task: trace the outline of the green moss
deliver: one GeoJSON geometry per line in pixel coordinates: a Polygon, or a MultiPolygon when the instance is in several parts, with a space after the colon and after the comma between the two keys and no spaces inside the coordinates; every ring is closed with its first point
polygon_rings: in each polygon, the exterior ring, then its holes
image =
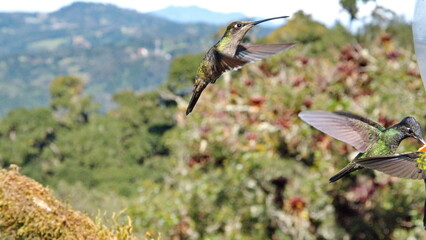
{"type": "Polygon", "coordinates": [[[27,239],[129,239],[133,239],[131,225],[120,225],[115,222],[115,227],[110,230],[100,223],[93,222],[89,217],[82,213],[74,210],[68,205],[56,200],[52,195],[50,191],[30,178],[20,175],[15,166],[15,169],[9,171],[0,169],[0,238],[27,239]]]}

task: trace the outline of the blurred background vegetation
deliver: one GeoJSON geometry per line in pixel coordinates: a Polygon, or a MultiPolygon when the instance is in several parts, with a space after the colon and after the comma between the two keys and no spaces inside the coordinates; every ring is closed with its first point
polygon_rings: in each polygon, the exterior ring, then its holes
{"type": "MultiPolygon", "coordinates": [[[[263,42],[297,41],[298,45],[285,53],[227,74],[215,84],[208,87],[191,115],[186,118],[184,112],[192,87],[193,76],[204,53],[176,54],[171,61],[166,80],[161,86],[149,91],[122,90],[112,94],[113,108],[104,112],[80,75],[65,75],[52,78],[48,86],[49,106],[29,108],[18,108],[8,111],[0,121],[0,164],[4,169],[13,163],[21,167],[21,173],[49,187],[56,197],[91,216],[98,216],[100,211],[108,215],[125,210],[124,215],[130,218],[134,237],[162,235],[162,239],[418,239],[426,237],[422,226],[424,193],[423,181],[397,179],[367,169],[330,185],[327,180],[355,155],[355,149],[316,130],[301,121],[296,115],[303,110],[350,111],[377,121],[387,127],[409,115],[426,124],[426,114],[422,109],[426,97],[413,52],[411,26],[397,15],[379,7],[374,12],[372,21],[354,33],[339,23],[329,29],[301,11],[292,16],[288,22],[258,41],[263,42]]],[[[405,139],[398,152],[411,151],[419,148],[415,141],[405,139]]],[[[341,1],[343,7],[356,18],[356,1],[341,1]]],[[[3,229],[1,236],[16,236],[16,228],[3,229]]],[[[125,80],[112,78],[115,84],[121,84],[125,80]]],[[[4,209],[4,200],[0,199],[0,210],[4,209]]],[[[136,61],[132,66],[140,68],[136,61]]]]}

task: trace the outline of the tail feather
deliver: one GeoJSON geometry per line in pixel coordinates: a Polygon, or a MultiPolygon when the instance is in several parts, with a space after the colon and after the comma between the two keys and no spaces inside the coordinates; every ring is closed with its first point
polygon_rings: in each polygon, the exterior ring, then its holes
{"type": "Polygon", "coordinates": [[[352,163],[353,164],[350,164],[345,167],[336,174],[329,179],[329,183],[334,182],[349,174],[354,171],[358,170],[360,167],[359,168],[356,164],[352,163]]]}
{"type": "Polygon", "coordinates": [[[192,111],[198,100],[201,95],[202,91],[204,90],[207,85],[207,84],[200,83],[200,84],[195,86],[193,92],[193,93],[190,100],[186,111],[186,115],[190,114],[192,111]]]}

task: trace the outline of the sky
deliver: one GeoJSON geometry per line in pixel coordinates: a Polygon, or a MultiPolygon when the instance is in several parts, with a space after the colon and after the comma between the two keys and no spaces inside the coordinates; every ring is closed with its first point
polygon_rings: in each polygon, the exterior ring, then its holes
{"type": "MultiPolygon", "coordinates": [[[[239,12],[244,14],[249,17],[262,17],[266,18],[276,16],[291,15],[301,9],[306,13],[312,14],[313,18],[330,26],[338,19],[343,23],[347,23],[349,19],[348,15],[342,11],[338,0],[263,0],[261,1],[239,0],[162,0],[95,0],[91,1],[83,0],[85,2],[111,3],[120,7],[134,9],[140,12],[148,12],[164,8],[171,5],[178,6],[197,6],[217,12],[239,12]]],[[[0,12],[11,12],[15,11],[34,12],[50,12],[55,11],[62,7],[70,4],[76,1],[70,0],[39,0],[35,1],[25,0],[15,0],[11,1],[3,1],[0,5],[0,12]]],[[[376,0],[376,3],[370,2],[362,7],[359,16],[361,17],[370,15],[372,9],[376,6],[375,4],[391,9],[399,15],[403,15],[407,20],[411,21],[414,10],[415,0],[376,0]]]]}

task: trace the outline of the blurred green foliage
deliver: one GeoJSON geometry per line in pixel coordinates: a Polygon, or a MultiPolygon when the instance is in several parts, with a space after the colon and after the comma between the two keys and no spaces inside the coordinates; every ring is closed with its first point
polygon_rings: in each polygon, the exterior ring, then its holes
{"type": "MultiPolygon", "coordinates": [[[[422,108],[426,97],[407,32],[409,25],[367,25],[360,33],[352,34],[341,24],[329,29],[300,11],[284,26],[275,31],[260,42],[299,41],[298,46],[273,58],[244,67],[241,71],[230,73],[231,81],[219,80],[205,90],[193,113],[186,117],[184,112],[190,92],[181,89],[191,89],[193,75],[202,55],[189,55],[175,58],[171,65],[168,82],[157,90],[137,93],[131,90],[120,91],[112,97],[117,106],[103,115],[97,113],[95,101],[83,92],[84,85],[81,79],[71,76],[58,77],[51,84],[51,108],[14,109],[0,121],[0,164],[5,167],[12,163],[23,167],[21,172],[51,187],[60,197],[81,210],[93,213],[100,207],[117,212],[126,205],[136,235],[154,240],[159,232],[164,239],[420,239],[426,237],[422,224],[424,186],[422,181],[401,180],[368,170],[362,170],[334,184],[328,184],[328,178],[346,164],[355,154],[355,149],[312,128],[296,117],[301,110],[349,111],[362,115],[388,126],[408,115],[414,116],[421,122],[426,123],[426,115],[422,108]],[[87,115],[86,121],[80,120],[83,113],[87,115]]],[[[405,140],[398,152],[417,150],[415,141],[405,140]]]]}
{"type": "Polygon", "coordinates": [[[130,91],[118,93],[115,98],[120,106],[115,110],[103,117],[95,113],[96,106],[90,97],[83,95],[82,90],[84,85],[80,79],[72,76],[57,77],[51,84],[51,109],[46,108],[34,109],[17,109],[10,112],[2,121],[1,127],[2,143],[0,148],[5,150],[0,154],[2,166],[7,166],[13,163],[24,167],[23,172],[39,181],[56,186],[62,179],[70,183],[83,182],[85,186],[104,190],[114,188],[117,193],[127,196],[133,194],[134,184],[141,180],[138,176],[154,174],[141,167],[146,160],[154,156],[167,155],[169,150],[161,141],[163,133],[175,125],[173,118],[167,107],[159,107],[160,98],[156,93],[139,95],[130,91]]]}

